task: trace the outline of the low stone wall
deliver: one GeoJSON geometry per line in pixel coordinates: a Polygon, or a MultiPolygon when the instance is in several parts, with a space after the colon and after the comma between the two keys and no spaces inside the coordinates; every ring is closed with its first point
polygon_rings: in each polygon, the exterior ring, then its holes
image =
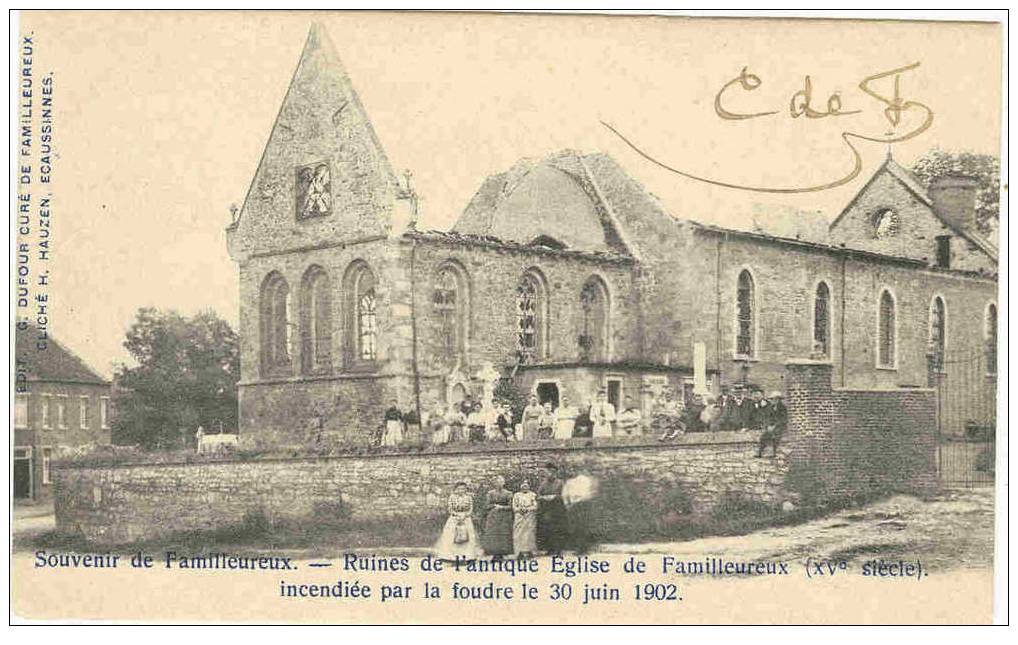
{"type": "Polygon", "coordinates": [[[388,525],[440,518],[453,484],[464,480],[473,491],[484,492],[495,475],[535,478],[538,465],[551,460],[571,472],[586,472],[601,480],[603,510],[626,530],[648,518],[705,517],[722,505],[722,513],[742,513],[756,505],[777,506],[788,500],[811,506],[896,492],[924,492],[936,485],[936,409],[934,392],[928,389],[850,390],[832,388],[830,363],[797,360],[786,367],[788,427],[777,457],[755,458],[759,432],[688,434],[673,444],[582,440],[538,446],[492,446],[486,451],[471,450],[242,461],[146,464],[112,466],[60,465],[54,469],[57,529],[82,536],[96,543],[114,544],[241,525],[253,512],[273,523],[314,523],[329,514],[360,520],[398,520],[388,525]]]}
{"type": "Polygon", "coordinates": [[[61,466],[55,469],[57,527],[61,532],[81,535],[98,544],[113,544],[163,537],[183,532],[238,526],[252,512],[262,513],[270,522],[313,521],[323,513],[347,511],[356,519],[396,518],[405,523],[442,515],[453,484],[465,480],[472,490],[485,491],[494,475],[535,477],[537,467],[551,460],[574,472],[587,472],[605,483],[638,491],[640,500],[651,513],[707,514],[728,495],[753,503],[777,505],[785,500],[786,457],[754,459],[758,432],[685,435],[675,444],[646,443],[635,445],[554,446],[523,449],[504,448],[487,452],[456,452],[332,457],[326,458],[88,467],[61,466]],[[687,508],[673,509],[679,496],[687,508]]]}

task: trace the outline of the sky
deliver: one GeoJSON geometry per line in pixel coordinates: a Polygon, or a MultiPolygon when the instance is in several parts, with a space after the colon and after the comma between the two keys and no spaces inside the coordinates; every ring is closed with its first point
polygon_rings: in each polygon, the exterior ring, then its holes
{"type": "MultiPolygon", "coordinates": [[[[824,183],[847,173],[853,162],[839,135],[847,130],[881,137],[890,127],[881,104],[858,89],[863,78],[917,62],[921,65],[899,77],[902,97],[928,105],[935,115],[932,126],[920,136],[893,146],[893,157],[906,166],[933,147],[1000,154],[1001,27],[992,24],[872,22],[813,20],[520,16],[400,13],[222,12],[30,12],[21,15],[21,32],[34,34],[34,70],[54,77],[54,204],[51,273],[51,332],[104,375],[129,358],[121,344],[139,306],[152,306],[190,314],[210,308],[236,327],[239,306],[237,269],[226,252],[224,228],[230,221],[230,205],[242,203],[312,22],[319,22],[333,41],[395,170],[412,169],[422,202],[421,227],[450,228],[486,176],[507,169],[522,157],[542,157],[563,149],[609,153],[675,215],[738,228],[750,226],[752,214],[803,209],[833,219],[886,157],[886,144],[859,144],[864,172],[846,185],[826,191],[778,195],[732,190],[686,179],[650,164],[603,125],[606,121],[650,155],[682,170],[732,183],[784,187],[824,183]],[[860,110],[859,114],[813,119],[791,117],[788,104],[809,75],[816,109],[825,110],[830,93],[839,92],[843,111],[860,110]],[[766,117],[725,121],[714,112],[714,96],[745,67],[762,81],[752,92],[734,86],[724,93],[724,108],[740,113],[777,111],[766,117]]],[[[919,124],[918,111],[911,111],[898,127],[900,133],[919,124]]],[[[888,80],[875,84],[890,93],[888,80]]]]}

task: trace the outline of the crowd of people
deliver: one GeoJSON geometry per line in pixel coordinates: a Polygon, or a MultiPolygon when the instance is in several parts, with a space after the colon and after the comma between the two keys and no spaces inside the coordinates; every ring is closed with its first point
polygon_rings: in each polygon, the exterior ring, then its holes
{"type": "Polygon", "coordinates": [[[398,446],[409,441],[439,445],[458,443],[501,442],[651,436],[662,442],[671,441],[686,433],[761,430],[759,457],[768,446],[776,453],[787,424],[787,412],[780,390],[765,398],[761,388],[738,385],[726,389],[718,396],[691,395],[688,400],[669,389],[657,398],[646,416],[629,395],[618,409],[609,401],[605,390],[597,391],[592,403],[576,406],[564,396],[556,408],[551,401],[540,402],[533,394],[522,409],[515,413],[508,402],[495,399],[488,406],[468,396],[462,401],[448,405],[436,402],[424,410],[419,421],[415,412],[403,412],[394,399],[386,412],[375,443],[382,446],[398,446]]]}
{"type": "Polygon", "coordinates": [[[508,488],[504,477],[496,476],[486,496],[480,535],[474,522],[474,498],[465,482],[456,483],[448,501],[448,518],[435,545],[436,556],[448,560],[470,560],[485,556],[500,559],[507,557],[528,558],[544,553],[555,555],[570,550],[585,554],[593,544],[589,506],[596,494],[596,482],[588,476],[581,475],[565,480],[556,464],[548,463],[541,467],[536,486],[532,487],[530,480],[524,476],[514,492],[508,488]]]}

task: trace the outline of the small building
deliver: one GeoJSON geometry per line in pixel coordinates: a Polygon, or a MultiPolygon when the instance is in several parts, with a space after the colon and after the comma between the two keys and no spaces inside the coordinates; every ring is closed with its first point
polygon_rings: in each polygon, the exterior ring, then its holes
{"type": "Polygon", "coordinates": [[[52,497],[50,470],[51,461],[61,448],[72,448],[90,444],[111,444],[110,407],[111,384],[71,351],[58,342],[47,332],[18,324],[15,331],[16,372],[13,467],[13,497],[19,501],[45,501],[52,497]]]}

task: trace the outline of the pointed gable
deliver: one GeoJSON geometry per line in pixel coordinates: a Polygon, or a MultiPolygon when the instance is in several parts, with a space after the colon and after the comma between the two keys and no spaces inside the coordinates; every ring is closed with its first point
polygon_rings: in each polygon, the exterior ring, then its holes
{"type": "Polygon", "coordinates": [[[628,253],[628,249],[620,237],[610,204],[605,199],[583,156],[571,151],[564,151],[540,160],[524,159],[505,172],[488,177],[475,195],[454,227],[454,231],[465,234],[490,236],[513,242],[560,246],[564,248],[587,251],[628,253]]]}
{"type": "Polygon", "coordinates": [[[996,258],[990,247],[972,232],[963,230],[937,212],[925,187],[909,172],[888,155],[887,159],[830,225],[830,239],[833,244],[861,250],[923,261],[932,265],[936,262],[938,238],[949,237],[951,241],[951,269],[996,272],[996,258]]]}
{"type": "Polygon", "coordinates": [[[368,117],[329,38],[319,26],[313,24],[237,220],[228,230],[233,255],[277,251],[331,242],[348,242],[389,233],[398,183],[368,117]]]}

